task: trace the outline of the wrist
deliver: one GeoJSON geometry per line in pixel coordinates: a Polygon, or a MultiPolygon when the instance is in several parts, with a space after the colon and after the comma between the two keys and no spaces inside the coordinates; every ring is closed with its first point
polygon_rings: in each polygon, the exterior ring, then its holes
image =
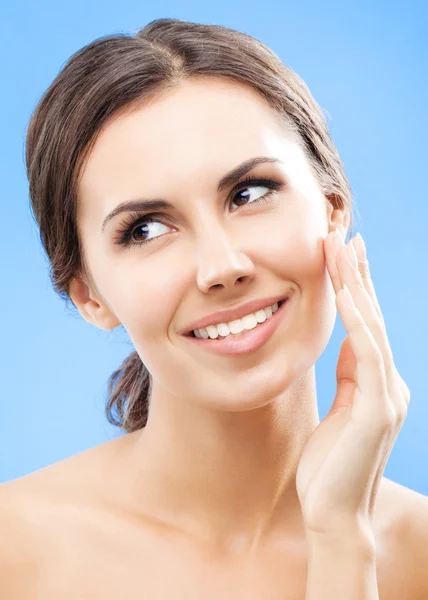
{"type": "Polygon", "coordinates": [[[367,524],[355,521],[345,524],[343,524],[338,528],[322,531],[306,530],[306,535],[307,541],[310,546],[329,547],[340,547],[347,548],[351,550],[358,550],[372,554],[376,552],[376,541],[374,533],[371,527],[367,524]]]}
{"type": "Polygon", "coordinates": [[[370,531],[365,532],[360,530],[347,529],[340,532],[328,532],[323,533],[311,532],[307,532],[306,536],[309,552],[314,551],[333,551],[360,555],[366,557],[370,560],[376,556],[376,543],[374,534],[370,531]]]}
{"type": "Polygon", "coordinates": [[[377,578],[377,564],[374,544],[364,536],[348,533],[348,535],[322,535],[318,534],[309,538],[306,592],[306,600],[358,600],[366,599],[379,600],[377,578]]]}

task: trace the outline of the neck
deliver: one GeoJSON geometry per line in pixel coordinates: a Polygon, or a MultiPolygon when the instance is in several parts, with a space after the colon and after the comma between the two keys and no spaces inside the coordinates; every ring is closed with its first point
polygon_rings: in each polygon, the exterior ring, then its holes
{"type": "Polygon", "coordinates": [[[315,385],[315,366],[307,374],[291,387],[260,408],[243,412],[216,412],[152,394],[148,423],[145,428],[130,435],[130,453],[126,460],[125,488],[128,496],[137,507],[154,518],[207,542],[214,547],[245,553],[252,551],[279,536],[295,537],[302,534],[304,530],[296,487],[296,471],[303,448],[319,421],[315,385]]]}

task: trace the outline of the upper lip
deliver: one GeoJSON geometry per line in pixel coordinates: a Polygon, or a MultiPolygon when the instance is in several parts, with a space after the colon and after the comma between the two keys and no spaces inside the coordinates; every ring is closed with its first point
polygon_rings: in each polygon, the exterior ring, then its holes
{"type": "Polygon", "coordinates": [[[268,307],[281,300],[288,298],[289,294],[286,295],[276,296],[253,300],[242,305],[231,309],[223,310],[213,313],[191,323],[180,334],[188,334],[197,329],[201,329],[210,325],[229,322],[240,318],[264,308],[268,307]]]}

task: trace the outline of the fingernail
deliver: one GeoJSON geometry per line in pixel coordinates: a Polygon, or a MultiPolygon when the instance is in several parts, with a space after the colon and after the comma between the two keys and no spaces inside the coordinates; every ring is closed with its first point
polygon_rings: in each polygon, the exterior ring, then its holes
{"type": "Polygon", "coordinates": [[[354,245],[358,258],[362,261],[366,259],[366,250],[364,242],[362,236],[358,232],[354,240],[354,245]]]}

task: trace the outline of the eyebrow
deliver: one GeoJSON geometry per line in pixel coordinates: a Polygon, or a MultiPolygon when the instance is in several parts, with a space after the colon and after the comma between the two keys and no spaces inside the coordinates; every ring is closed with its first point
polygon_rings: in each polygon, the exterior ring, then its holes
{"type": "MultiPolygon", "coordinates": [[[[132,211],[138,212],[147,211],[154,211],[162,209],[174,209],[173,205],[162,199],[138,198],[121,203],[108,214],[103,221],[101,229],[103,233],[107,224],[120,213],[132,211]]],[[[220,181],[218,185],[218,193],[222,191],[239,179],[257,165],[263,163],[279,163],[283,164],[282,161],[274,157],[259,156],[248,159],[226,174],[220,181]]]]}

